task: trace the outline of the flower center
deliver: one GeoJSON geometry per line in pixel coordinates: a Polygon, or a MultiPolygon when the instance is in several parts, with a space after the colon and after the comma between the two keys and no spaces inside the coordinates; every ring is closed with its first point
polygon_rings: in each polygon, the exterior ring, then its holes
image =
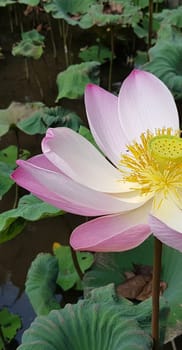
{"type": "Polygon", "coordinates": [[[182,159],[182,139],[178,137],[174,136],[165,135],[161,136],[157,136],[152,138],[149,142],[149,148],[151,152],[156,159],[158,159],[162,158],[167,160],[171,159],[172,160],[182,159]]]}
{"type": "Polygon", "coordinates": [[[148,130],[140,136],[140,143],[136,142],[127,146],[127,153],[121,156],[121,159],[119,164],[119,168],[122,174],[122,178],[121,181],[133,182],[132,189],[139,189],[142,195],[148,194],[157,195],[163,200],[166,196],[170,195],[181,208],[182,180],[182,140],[180,137],[180,131],[173,132],[171,128],[164,128],[162,129],[157,129],[154,135],[148,130]]]}

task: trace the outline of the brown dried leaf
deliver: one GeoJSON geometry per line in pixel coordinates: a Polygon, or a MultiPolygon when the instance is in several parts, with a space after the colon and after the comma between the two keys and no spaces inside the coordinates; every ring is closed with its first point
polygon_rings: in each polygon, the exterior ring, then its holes
{"type": "Polygon", "coordinates": [[[133,264],[134,270],[133,272],[137,275],[139,274],[146,275],[152,275],[153,269],[153,267],[149,265],[135,264],[133,264]]]}
{"type": "Polygon", "coordinates": [[[141,275],[137,275],[127,280],[123,283],[121,285],[117,286],[116,290],[118,295],[129,299],[136,299],[137,297],[142,291],[146,283],[145,277],[141,275]]]}
{"type": "Polygon", "coordinates": [[[141,301],[143,301],[150,297],[152,294],[152,277],[151,280],[145,284],[144,288],[143,289],[140,294],[136,297],[136,300],[141,301]]]}
{"type": "MultiPolygon", "coordinates": [[[[148,298],[152,296],[152,270],[153,270],[152,266],[145,265],[141,265],[133,264],[134,270],[135,271],[128,271],[124,272],[125,278],[126,276],[126,281],[121,284],[117,286],[116,291],[118,295],[129,299],[132,299],[140,301],[146,300],[148,298]]],[[[160,295],[162,295],[164,291],[167,287],[167,285],[164,281],[160,281],[160,295]]]]}

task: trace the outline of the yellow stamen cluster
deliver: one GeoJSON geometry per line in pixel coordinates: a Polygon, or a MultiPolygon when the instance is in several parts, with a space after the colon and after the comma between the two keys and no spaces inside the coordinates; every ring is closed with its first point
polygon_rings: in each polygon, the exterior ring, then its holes
{"type": "Polygon", "coordinates": [[[121,156],[121,159],[119,164],[119,168],[122,174],[122,181],[125,181],[133,183],[131,188],[136,189],[140,189],[141,194],[160,194],[164,199],[167,195],[171,194],[180,205],[181,200],[182,182],[182,138],[180,138],[180,131],[173,132],[172,128],[165,128],[161,129],[157,129],[154,135],[149,130],[140,136],[140,142],[135,142],[132,144],[127,146],[127,152],[121,156]]]}

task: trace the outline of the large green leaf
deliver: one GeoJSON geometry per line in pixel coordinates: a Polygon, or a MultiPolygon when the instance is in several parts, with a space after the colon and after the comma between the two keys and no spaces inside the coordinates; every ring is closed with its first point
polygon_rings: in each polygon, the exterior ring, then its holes
{"type": "Polygon", "coordinates": [[[164,82],[172,92],[175,98],[182,98],[182,63],[181,65],[182,59],[182,35],[181,37],[181,41],[177,40],[164,40],[165,41],[159,40],[156,45],[149,50],[149,55],[150,61],[143,66],[143,70],[144,69],[154,74],[164,82]]]}
{"type": "Polygon", "coordinates": [[[163,26],[167,24],[169,24],[176,27],[181,28],[182,28],[182,6],[179,6],[175,9],[162,9],[164,10],[154,15],[155,17],[161,24],[163,26]]]}
{"type": "Polygon", "coordinates": [[[96,2],[96,0],[69,0],[50,0],[44,3],[44,8],[47,12],[51,12],[53,17],[63,19],[67,21],[70,25],[74,25],[77,24],[79,19],[82,14],[87,13],[88,9],[91,4],[96,2]]]}
{"type": "Polygon", "coordinates": [[[112,285],[106,288],[102,288],[93,292],[88,299],[80,301],[75,305],[68,304],[64,309],[51,311],[49,315],[36,318],[29,330],[25,332],[22,339],[24,343],[17,349],[22,350],[52,350],[50,349],[58,350],[62,349],[73,350],[104,350],[148,350],[152,348],[152,338],[144,332],[136,318],[132,318],[130,310],[135,308],[130,303],[123,299],[117,299],[112,285]],[[130,315],[128,318],[128,312],[130,315]]]}
{"type": "Polygon", "coordinates": [[[34,30],[32,30],[28,32],[24,32],[21,34],[22,40],[12,48],[12,54],[15,56],[21,55],[25,57],[31,58],[38,59],[40,58],[43,52],[44,43],[45,37],[38,32],[39,31],[32,29],[34,30]]]}
{"type": "Polygon", "coordinates": [[[20,200],[17,208],[4,212],[0,214],[0,243],[4,242],[13,238],[23,231],[27,221],[36,221],[44,218],[51,217],[64,214],[64,212],[42,201],[30,194],[23,196],[20,200]]]}
{"type": "Polygon", "coordinates": [[[29,298],[34,310],[37,315],[47,315],[51,310],[56,309],[60,309],[60,305],[56,299],[55,295],[56,285],[56,281],[58,273],[58,266],[57,259],[49,253],[39,253],[32,263],[29,269],[26,282],[26,292],[29,298]]]}
{"type": "Polygon", "coordinates": [[[16,334],[18,329],[20,329],[21,325],[21,321],[19,316],[11,313],[6,308],[2,308],[4,309],[0,310],[0,326],[1,330],[0,335],[0,350],[4,350],[5,349],[5,345],[4,343],[5,341],[6,345],[14,338],[16,334]],[[2,334],[4,339],[1,338],[1,336],[2,334]]]}
{"type": "Polygon", "coordinates": [[[57,101],[62,98],[65,97],[72,99],[80,97],[83,95],[86,84],[91,83],[99,84],[99,67],[100,63],[98,62],[92,61],[94,62],[86,62],[69,66],[66,70],[58,74],[57,78],[58,92],[57,101]]]}
{"type": "MultiPolygon", "coordinates": [[[[80,278],[75,267],[72,256],[71,249],[69,246],[63,246],[58,244],[54,246],[54,253],[58,261],[59,268],[59,272],[57,278],[57,284],[61,286],[63,290],[67,290],[71,288],[75,285],[80,289],[80,278]]],[[[76,252],[77,260],[79,265],[82,272],[85,272],[92,265],[93,261],[93,254],[84,252],[76,252]]]]}
{"type": "Polygon", "coordinates": [[[118,6],[117,8],[115,2],[108,3],[103,1],[99,3],[95,4],[90,7],[85,15],[83,15],[78,23],[80,27],[84,29],[89,28],[95,25],[100,26],[121,25],[125,27],[130,25],[133,26],[141,20],[142,14],[138,6],[134,6],[131,2],[125,1],[117,1],[118,6]]]}
{"type": "Polygon", "coordinates": [[[80,126],[82,122],[79,116],[75,113],[71,111],[60,106],[56,107],[51,107],[53,108],[44,107],[39,110],[33,114],[33,115],[26,119],[21,121],[17,124],[17,127],[26,133],[30,135],[38,134],[45,134],[48,128],[51,127],[68,127],[76,131],[78,131],[79,127],[80,126]]]}
{"type": "Polygon", "coordinates": [[[21,120],[25,119],[29,117],[38,110],[42,108],[43,104],[39,102],[29,103],[24,103],[12,102],[8,108],[0,110],[0,136],[2,136],[8,132],[10,127],[15,125],[21,120]]]}
{"type": "MultiPolygon", "coordinates": [[[[84,280],[85,291],[86,296],[90,290],[106,285],[109,283],[115,283],[116,286],[120,284],[125,280],[124,276],[124,272],[133,270],[133,264],[152,265],[153,257],[153,238],[151,238],[138,247],[129,251],[121,253],[102,253],[96,254],[96,261],[90,271],[86,272],[84,280]]],[[[182,254],[174,249],[164,246],[163,247],[162,266],[161,279],[167,283],[167,288],[164,292],[163,297],[166,301],[170,309],[169,316],[164,320],[166,323],[166,340],[170,340],[172,339],[181,332],[182,326],[182,283],[182,254]]],[[[143,303],[141,303],[141,308],[143,303]]]]}

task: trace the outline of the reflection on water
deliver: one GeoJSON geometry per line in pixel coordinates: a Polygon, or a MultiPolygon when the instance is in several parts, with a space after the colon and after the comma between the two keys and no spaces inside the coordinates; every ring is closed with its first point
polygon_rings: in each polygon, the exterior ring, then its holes
{"type": "Polygon", "coordinates": [[[22,333],[29,327],[35,316],[34,310],[33,309],[28,299],[27,295],[23,291],[20,296],[20,289],[13,284],[9,279],[6,283],[0,286],[0,308],[6,307],[10,310],[9,311],[20,316],[22,323],[22,327],[17,333],[16,340],[17,338],[18,343],[22,342],[21,341],[22,333]]]}

